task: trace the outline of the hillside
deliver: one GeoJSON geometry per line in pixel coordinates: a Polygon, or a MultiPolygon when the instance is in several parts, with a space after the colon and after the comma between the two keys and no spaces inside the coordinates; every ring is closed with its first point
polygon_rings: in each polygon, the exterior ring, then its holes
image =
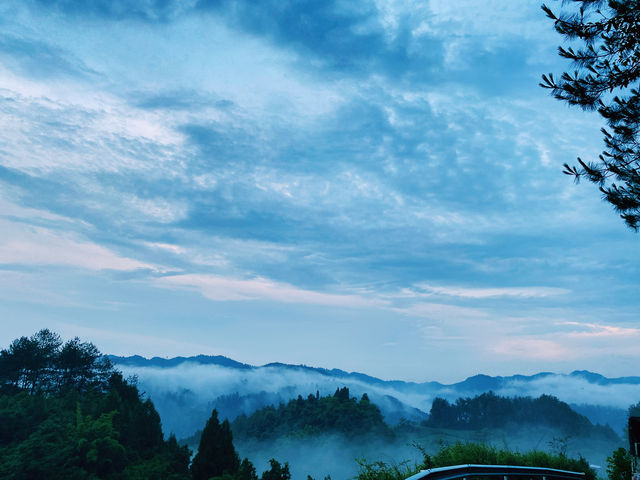
{"type": "MultiPolygon", "coordinates": [[[[406,420],[394,427],[385,422],[378,407],[370,401],[366,392],[359,400],[351,396],[348,387],[336,389],[335,394],[321,397],[318,392],[283,403],[263,407],[249,415],[241,414],[231,424],[232,430],[239,440],[253,439],[263,441],[281,438],[300,438],[325,434],[341,435],[349,439],[366,436],[370,439],[383,439],[391,442],[398,434],[405,436],[424,436],[435,430],[440,431],[452,430],[471,432],[510,431],[532,429],[554,432],[564,438],[592,438],[618,445],[622,440],[608,425],[593,424],[587,417],[576,412],[567,404],[552,396],[544,395],[537,398],[525,397],[501,397],[492,392],[469,398],[460,398],[452,403],[439,397],[434,400],[428,419],[421,422],[413,422],[406,420]]],[[[198,438],[198,433],[188,441],[192,445],[198,438]]],[[[227,400],[234,400],[231,395],[227,400]]]]}
{"type": "Polygon", "coordinates": [[[159,417],[151,401],[142,399],[137,388],[122,377],[91,343],[80,342],[77,338],[63,344],[59,336],[46,329],[29,338],[23,337],[16,340],[6,349],[0,350],[0,478],[17,480],[43,478],[54,480],[73,479],[99,479],[116,480],[123,479],[162,478],[170,480],[190,479],[188,468],[190,455],[188,448],[180,447],[174,437],[164,440],[159,417]]]}
{"type": "Polygon", "coordinates": [[[609,426],[595,425],[585,416],[576,412],[567,404],[550,395],[543,395],[537,398],[525,397],[501,397],[492,392],[488,392],[472,398],[459,398],[453,404],[442,398],[436,398],[433,402],[429,419],[426,423],[429,427],[474,430],[504,428],[522,428],[530,425],[546,427],[556,429],[564,436],[596,436],[608,439],[615,442],[621,440],[609,426]]]}
{"type": "Polygon", "coordinates": [[[378,407],[369,400],[365,393],[359,400],[350,396],[349,389],[345,387],[337,390],[332,396],[320,397],[318,393],[305,398],[299,397],[277,407],[270,406],[261,409],[248,416],[242,415],[232,423],[233,432],[239,439],[252,438],[263,440],[281,437],[303,437],[329,433],[336,433],[349,438],[368,436],[392,439],[393,435],[391,428],[385,423],[378,407]]]}
{"type": "Polygon", "coordinates": [[[224,357],[199,355],[195,357],[176,357],[171,359],[134,357],[109,357],[125,374],[137,376],[141,390],[152,398],[166,429],[180,437],[189,437],[205,422],[213,408],[217,408],[222,417],[232,420],[242,414],[248,415],[263,407],[285,403],[300,396],[304,398],[311,392],[319,391],[321,396],[331,395],[337,388],[348,387],[352,395],[361,396],[365,393],[380,409],[386,423],[396,425],[405,420],[420,422],[427,419],[434,398],[440,397],[454,403],[458,398],[471,397],[492,391],[503,397],[553,395],[584,415],[593,423],[609,424],[620,436],[624,431],[627,407],[640,399],[640,377],[607,378],[591,372],[577,371],[570,374],[541,373],[533,375],[517,375],[502,377],[477,375],[456,383],[424,382],[420,383],[397,380],[383,380],[366,374],[298,365],[272,363],[262,366],[253,366],[224,357]]]}

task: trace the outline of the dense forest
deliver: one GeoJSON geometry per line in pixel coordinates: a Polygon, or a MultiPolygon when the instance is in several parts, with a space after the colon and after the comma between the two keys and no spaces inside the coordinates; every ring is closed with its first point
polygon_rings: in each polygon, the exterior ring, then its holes
{"type": "MultiPolygon", "coordinates": [[[[48,330],[43,330],[30,337],[20,337],[0,352],[0,478],[18,480],[38,478],[56,479],[223,480],[291,480],[290,465],[271,458],[260,477],[249,458],[240,459],[233,437],[270,444],[284,438],[298,442],[314,437],[335,435],[345,439],[344,445],[357,445],[374,440],[387,448],[398,442],[415,441],[423,431],[449,429],[454,431],[498,429],[514,425],[550,425],[567,435],[586,436],[601,435],[619,443],[619,439],[609,427],[596,426],[554,397],[544,395],[536,399],[520,397],[506,398],[489,393],[451,403],[443,399],[434,400],[429,421],[419,423],[404,422],[393,428],[386,424],[378,407],[364,394],[359,398],[351,397],[347,387],[338,388],[334,394],[322,397],[316,393],[240,416],[231,423],[226,419],[220,420],[215,408],[203,429],[190,442],[196,453],[172,436],[164,437],[159,416],[151,400],[142,396],[133,379],[125,379],[92,344],[75,339],[65,342],[48,330]]],[[[458,443],[428,447],[438,453],[430,455],[422,448],[422,461],[413,465],[360,461],[359,480],[403,479],[417,469],[466,463],[504,463],[585,471],[587,480],[596,478],[586,459],[570,459],[564,451],[518,453],[486,444],[458,443]]],[[[617,449],[610,461],[614,480],[626,480],[630,456],[622,449],[617,449]]]]}
{"type": "Polygon", "coordinates": [[[459,398],[455,403],[451,403],[441,398],[434,399],[428,420],[425,424],[432,427],[473,430],[499,428],[520,427],[528,425],[547,426],[557,429],[565,436],[598,436],[615,441],[620,439],[610,426],[593,425],[588,418],[575,412],[569,405],[550,395],[543,395],[537,398],[525,397],[503,397],[489,392],[470,398],[459,398]]]}
{"type": "Polygon", "coordinates": [[[188,479],[190,453],[188,449],[179,446],[174,437],[164,440],[159,417],[150,400],[142,400],[136,386],[125,380],[100,353],[94,345],[76,339],[63,343],[57,335],[46,329],[29,338],[22,337],[0,352],[0,478],[19,479],[47,478],[52,479],[188,479]]]}
{"type": "MultiPolygon", "coordinates": [[[[215,410],[205,427],[196,455],[191,463],[191,452],[188,447],[179,445],[174,436],[164,439],[159,416],[150,399],[143,399],[134,382],[125,379],[91,343],[82,342],[77,338],[63,343],[58,335],[48,330],[42,330],[32,336],[15,339],[8,348],[0,351],[0,478],[10,480],[57,479],[162,480],[206,480],[219,477],[228,480],[258,480],[254,467],[248,459],[240,461],[234,447],[228,422],[219,423],[215,410]]],[[[290,480],[289,467],[271,459],[269,469],[263,473],[261,480],[290,480]]]]}
{"type": "Polygon", "coordinates": [[[285,436],[292,437],[302,437],[328,433],[337,433],[352,438],[368,435],[390,439],[394,436],[391,428],[385,423],[378,407],[370,401],[365,393],[359,400],[350,396],[349,389],[344,387],[336,390],[335,394],[322,397],[310,394],[306,399],[299,396],[286,404],[282,403],[277,407],[269,406],[261,409],[248,416],[242,415],[236,418],[232,424],[233,433],[240,438],[270,439],[285,436]]]}
{"type": "MultiPolygon", "coordinates": [[[[350,396],[349,389],[345,387],[336,390],[335,394],[322,397],[317,393],[306,398],[301,396],[286,403],[262,408],[249,415],[240,415],[230,425],[237,438],[265,440],[286,437],[298,438],[329,433],[342,435],[349,439],[365,436],[393,440],[397,434],[408,431],[419,432],[430,429],[446,429],[463,430],[520,429],[527,426],[549,427],[564,437],[595,437],[613,442],[620,442],[618,435],[607,425],[593,425],[588,418],[576,412],[567,404],[552,396],[544,395],[537,398],[525,397],[503,397],[490,392],[470,398],[460,398],[453,403],[441,398],[434,399],[428,420],[420,423],[405,421],[393,427],[385,423],[378,407],[369,400],[365,393],[359,400],[350,396]]],[[[193,438],[198,438],[199,432],[193,438]]]]}

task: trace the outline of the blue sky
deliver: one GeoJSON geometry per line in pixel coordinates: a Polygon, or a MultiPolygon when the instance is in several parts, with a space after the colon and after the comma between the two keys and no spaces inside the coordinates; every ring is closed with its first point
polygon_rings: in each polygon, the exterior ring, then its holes
{"type": "Polygon", "coordinates": [[[387,378],[454,381],[475,373],[506,374],[586,368],[611,376],[636,374],[640,353],[638,239],[603,201],[594,185],[576,184],[562,173],[562,163],[596,156],[602,148],[599,116],[566,107],[537,86],[542,73],[562,71],[566,66],[555,54],[560,40],[536,1],[489,0],[373,1],[304,0],[300,2],[223,0],[72,1],[9,1],[0,6],[0,301],[1,343],[44,327],[95,342],[103,352],[160,356],[220,353],[248,363],[289,362],[356,370],[387,378]]]}

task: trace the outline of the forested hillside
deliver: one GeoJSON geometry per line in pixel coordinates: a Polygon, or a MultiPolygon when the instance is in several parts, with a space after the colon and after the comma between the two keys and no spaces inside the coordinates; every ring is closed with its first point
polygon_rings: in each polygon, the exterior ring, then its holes
{"type": "MultiPolygon", "coordinates": [[[[179,445],[174,436],[164,439],[160,419],[150,399],[143,399],[135,384],[123,378],[93,344],[76,339],[63,343],[58,335],[47,330],[42,330],[31,337],[22,337],[12,342],[8,348],[0,351],[0,478],[10,480],[95,480],[208,480],[215,477],[227,480],[259,480],[255,468],[248,459],[240,460],[234,446],[228,422],[219,423],[215,409],[206,425],[192,463],[190,448],[179,445]]],[[[263,472],[261,480],[290,480],[289,466],[271,458],[269,469],[263,472]]]]}
{"type": "Polygon", "coordinates": [[[359,400],[350,396],[349,389],[345,387],[336,390],[335,395],[322,397],[310,394],[306,399],[301,396],[277,407],[270,406],[259,410],[248,416],[242,415],[232,423],[232,429],[238,438],[250,438],[265,439],[283,437],[301,437],[329,433],[338,433],[350,438],[366,435],[390,439],[394,436],[391,428],[385,423],[378,407],[369,401],[368,395],[364,394],[359,400]]]}
{"type": "Polygon", "coordinates": [[[42,330],[30,338],[22,337],[0,352],[0,478],[17,480],[38,478],[57,479],[163,479],[176,480],[189,478],[188,468],[190,453],[187,448],[179,446],[174,437],[164,440],[159,417],[150,400],[142,400],[136,386],[125,380],[99,352],[95,346],[76,339],[63,343],[57,335],[47,330],[42,330]]]}
{"type": "MultiPolygon", "coordinates": [[[[507,431],[526,431],[526,441],[517,442],[517,435],[508,436],[512,446],[523,451],[550,444],[559,432],[562,438],[561,461],[567,460],[565,453],[580,454],[585,446],[606,454],[619,446],[620,440],[610,428],[596,425],[553,396],[504,398],[491,393],[460,399],[453,403],[440,398],[434,401],[429,420],[422,422],[405,421],[393,426],[386,424],[379,409],[366,394],[354,398],[347,387],[338,388],[333,395],[320,396],[319,392],[237,417],[231,424],[214,409],[202,431],[188,444],[198,451],[192,459],[189,447],[179,445],[174,437],[164,438],[159,417],[151,400],[143,397],[133,381],[125,379],[93,345],[76,339],[66,342],[47,329],[29,337],[21,337],[0,352],[0,478],[23,480],[38,478],[57,479],[210,480],[288,480],[293,477],[306,478],[309,473],[321,479],[329,472],[336,478],[350,478],[357,474],[355,458],[404,458],[408,444],[418,443],[437,455],[423,457],[427,465],[429,458],[439,465],[460,460],[465,455],[496,454],[495,441],[507,444],[507,431]],[[446,444],[451,439],[486,443],[481,447],[469,446],[457,449],[446,444]],[[256,471],[256,465],[263,472],[260,478],[256,471]],[[572,438],[580,442],[572,446],[572,438]]],[[[362,464],[361,478],[376,478],[379,463],[362,464]]],[[[514,456],[513,461],[551,462],[556,457],[540,454],[530,458],[514,456]]]]}
{"type": "Polygon", "coordinates": [[[407,421],[393,427],[385,423],[378,407],[370,401],[365,393],[359,400],[350,396],[348,387],[337,389],[334,395],[321,397],[316,393],[274,406],[267,406],[249,415],[241,415],[232,422],[232,429],[238,438],[252,438],[263,440],[285,437],[300,437],[330,433],[343,435],[349,439],[367,434],[371,438],[393,439],[395,432],[420,431],[431,428],[473,431],[497,429],[516,429],[524,426],[547,427],[566,437],[597,437],[615,442],[621,441],[616,433],[607,425],[593,425],[588,418],[575,412],[569,405],[552,396],[544,395],[537,398],[523,397],[502,397],[491,392],[470,398],[460,398],[453,404],[442,398],[435,398],[428,420],[420,423],[407,421]]]}
{"type": "Polygon", "coordinates": [[[537,398],[525,397],[503,397],[490,392],[470,398],[460,398],[453,404],[442,398],[434,398],[427,426],[434,427],[471,430],[516,427],[521,427],[526,425],[545,426],[552,427],[559,430],[564,436],[589,436],[596,435],[613,440],[618,440],[618,436],[609,426],[593,425],[587,417],[576,412],[567,404],[550,395],[543,395],[537,398]]]}

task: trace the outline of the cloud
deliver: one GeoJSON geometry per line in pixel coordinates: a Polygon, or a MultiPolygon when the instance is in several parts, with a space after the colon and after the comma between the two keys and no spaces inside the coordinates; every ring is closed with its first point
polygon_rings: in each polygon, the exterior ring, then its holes
{"type": "Polygon", "coordinates": [[[412,305],[404,307],[398,307],[393,310],[408,315],[428,318],[451,324],[455,324],[462,320],[473,320],[486,319],[488,315],[487,311],[481,309],[465,307],[449,304],[418,302],[412,305]]]}
{"type": "MultiPolygon", "coordinates": [[[[498,331],[492,369],[506,369],[504,358],[536,364],[558,360],[557,343],[575,346],[576,361],[613,352],[630,357],[635,333],[627,327],[637,311],[633,241],[591,190],[567,183],[558,166],[579,154],[585,159],[601,148],[597,122],[536,92],[538,74],[554,65],[555,35],[537,6],[492,0],[482,7],[472,0],[416,2],[380,1],[364,4],[334,0],[323,2],[172,1],[33,0],[3,4],[5,35],[0,38],[0,97],[0,186],[13,205],[0,204],[9,234],[0,240],[2,264],[8,268],[75,267],[79,284],[96,272],[113,267],[121,274],[100,275],[187,302],[191,289],[214,301],[236,321],[272,302],[281,310],[264,318],[295,317],[302,307],[334,306],[347,318],[365,311],[373,327],[403,324],[409,335],[391,340],[416,346],[415,336],[443,356],[486,355],[484,340],[498,331]],[[614,327],[554,327],[559,317],[614,327]]],[[[189,325],[209,325],[211,304],[201,300],[189,325]]],[[[54,283],[73,268],[48,268],[54,283]]],[[[131,321],[139,318],[137,309],[124,307],[118,312],[131,321]]],[[[166,314],[149,304],[150,316],[166,314]]],[[[425,352],[413,364],[429,363],[425,352]]]]}
{"type": "Polygon", "coordinates": [[[290,3],[271,1],[259,3],[240,1],[200,0],[196,8],[223,16],[235,25],[255,35],[263,36],[280,47],[296,50],[301,58],[301,64],[307,68],[319,66],[322,70],[360,75],[383,74],[396,78],[412,73],[414,79],[420,78],[416,71],[420,72],[423,78],[434,72],[440,61],[441,43],[429,35],[414,36],[411,31],[415,26],[408,12],[390,22],[375,4],[360,4],[360,8],[354,8],[352,4],[335,0],[324,2],[307,1],[290,3]]]}
{"type": "Polygon", "coordinates": [[[529,338],[523,337],[521,338],[508,338],[500,340],[496,340],[494,344],[487,348],[498,355],[520,359],[557,360],[570,358],[576,355],[565,345],[557,341],[537,338],[529,338]]]}
{"type": "Polygon", "coordinates": [[[155,266],[129,258],[121,256],[100,245],[82,239],[73,234],[56,232],[47,228],[24,225],[0,219],[0,228],[3,232],[3,236],[0,240],[0,264],[9,265],[30,265],[69,266],[92,270],[119,270],[123,271],[140,269],[157,270],[155,266]]]}
{"type": "Polygon", "coordinates": [[[126,20],[134,20],[151,23],[158,22],[166,22],[174,18],[184,11],[192,8],[194,1],[178,1],[170,0],[166,1],[146,0],[137,1],[133,3],[128,0],[34,0],[34,4],[42,8],[55,9],[65,14],[78,17],[85,16],[98,19],[119,21],[126,20]]]}
{"type": "Polygon", "coordinates": [[[324,293],[297,288],[291,285],[275,282],[265,278],[239,279],[230,278],[213,275],[191,274],[164,276],[157,280],[158,285],[163,286],[195,288],[205,297],[214,301],[240,301],[265,300],[289,303],[296,303],[354,308],[371,308],[383,305],[382,302],[365,298],[358,295],[324,293]]]}
{"type": "Polygon", "coordinates": [[[82,91],[69,99],[63,88],[48,92],[44,91],[30,92],[26,90],[0,90],[4,100],[0,109],[3,114],[1,124],[5,134],[2,138],[1,164],[5,167],[32,174],[45,175],[54,172],[117,172],[138,170],[149,173],[156,172],[161,168],[166,171],[179,170],[179,165],[175,161],[175,147],[181,143],[181,137],[156,114],[133,110],[120,100],[108,95],[93,96],[82,91]],[[62,92],[61,98],[56,99],[56,92],[62,92]]]}
{"type": "Polygon", "coordinates": [[[498,297],[542,298],[551,296],[564,295],[571,293],[569,290],[563,288],[547,287],[509,287],[487,288],[469,288],[449,286],[437,286],[426,284],[420,284],[416,286],[428,295],[441,295],[474,299],[480,299],[498,297]]]}
{"type": "Polygon", "coordinates": [[[530,395],[536,397],[544,394],[553,395],[570,404],[586,404],[612,406],[618,408],[626,409],[640,398],[640,385],[630,384],[602,385],[591,383],[583,378],[564,375],[550,375],[527,382],[514,380],[495,392],[500,395],[514,396],[519,395],[530,395]]]}
{"type": "MultiPolygon", "coordinates": [[[[61,215],[42,209],[38,209],[21,206],[10,200],[10,195],[6,192],[0,191],[0,217],[9,220],[15,221],[19,219],[23,222],[38,222],[54,224],[58,225],[63,224],[69,225],[70,224],[78,223],[77,219],[61,215]]],[[[24,194],[18,189],[13,189],[12,193],[17,196],[24,194]]],[[[0,184],[5,187],[7,186],[0,184]]]]}
{"type": "MultiPolygon", "coordinates": [[[[415,81],[423,81],[434,75],[441,60],[443,48],[441,42],[424,29],[418,33],[420,23],[414,20],[418,6],[412,4],[411,9],[392,9],[383,4],[361,4],[356,8],[348,2],[334,0],[323,2],[310,1],[288,2],[267,1],[258,3],[241,0],[203,0],[180,2],[172,0],[160,2],[150,1],[140,2],[134,6],[125,1],[105,2],[101,0],[76,1],[70,0],[45,1],[38,0],[34,3],[40,8],[55,10],[68,17],[107,21],[127,21],[160,24],[176,22],[188,15],[210,15],[218,17],[238,30],[263,38],[281,48],[293,51],[299,56],[299,64],[307,68],[358,75],[384,74],[393,78],[401,78],[408,75],[415,81]]],[[[428,9],[423,7],[421,13],[426,14],[428,9]]]]}
{"type": "Polygon", "coordinates": [[[87,67],[82,61],[66,51],[43,41],[7,35],[2,35],[0,39],[0,55],[5,61],[5,67],[9,65],[28,76],[40,79],[49,79],[62,76],[70,78],[85,77],[95,77],[96,73],[87,67]]]}
{"type": "Polygon", "coordinates": [[[143,91],[130,94],[130,99],[136,107],[146,110],[181,111],[193,112],[212,107],[221,110],[228,110],[234,108],[234,102],[211,95],[204,95],[196,90],[190,89],[184,89],[180,90],[155,92],[147,92],[143,91]]]}
{"type": "Polygon", "coordinates": [[[140,355],[148,355],[161,350],[167,356],[177,356],[196,351],[206,354],[219,354],[222,347],[208,343],[188,342],[178,340],[159,335],[150,335],[149,332],[141,333],[126,332],[91,326],[87,326],[58,321],[56,328],[63,337],[70,338],[78,336],[84,340],[91,341],[98,345],[105,343],[118,346],[119,351],[102,352],[106,354],[116,354],[134,350],[140,355]]]}
{"type": "Polygon", "coordinates": [[[577,331],[572,331],[568,333],[569,337],[585,339],[599,337],[619,337],[624,338],[635,337],[640,339],[640,329],[609,325],[574,322],[563,322],[559,324],[577,327],[577,331]]]}

